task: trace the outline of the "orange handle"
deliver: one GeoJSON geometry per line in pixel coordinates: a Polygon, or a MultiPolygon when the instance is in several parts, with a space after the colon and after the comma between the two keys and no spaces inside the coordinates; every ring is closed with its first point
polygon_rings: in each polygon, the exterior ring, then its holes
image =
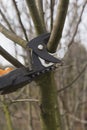
{"type": "Polygon", "coordinates": [[[7,67],[9,68],[4,69],[6,70],[0,69],[0,76],[1,76],[8,73],[14,69],[12,68],[11,68],[7,67]]]}

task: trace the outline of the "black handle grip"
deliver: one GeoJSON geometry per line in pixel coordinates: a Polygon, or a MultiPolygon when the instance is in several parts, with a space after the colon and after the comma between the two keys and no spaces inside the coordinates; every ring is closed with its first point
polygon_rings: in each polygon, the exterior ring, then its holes
{"type": "Polygon", "coordinates": [[[12,92],[13,92],[27,84],[32,81],[32,79],[30,75],[29,76],[29,72],[28,68],[22,67],[23,68],[19,68],[12,71],[5,75],[0,77],[0,89],[1,93],[0,91],[1,94],[6,94],[12,92]]]}

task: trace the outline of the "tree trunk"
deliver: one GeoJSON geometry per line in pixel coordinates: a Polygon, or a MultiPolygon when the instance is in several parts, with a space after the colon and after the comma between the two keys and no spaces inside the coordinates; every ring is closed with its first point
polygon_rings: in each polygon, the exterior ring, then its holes
{"type": "Polygon", "coordinates": [[[49,72],[45,74],[40,77],[40,79],[38,79],[38,83],[40,87],[41,93],[41,103],[40,107],[41,111],[41,122],[42,130],[61,130],[60,114],[58,105],[57,96],[57,90],[54,78],[54,74],[53,72],[49,72]]]}

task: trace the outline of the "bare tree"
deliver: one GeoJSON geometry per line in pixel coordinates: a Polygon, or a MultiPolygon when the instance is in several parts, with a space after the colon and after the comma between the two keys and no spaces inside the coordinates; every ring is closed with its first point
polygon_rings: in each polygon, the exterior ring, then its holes
{"type": "MultiPolygon", "coordinates": [[[[6,13],[7,10],[12,10],[7,7],[6,6],[5,1],[0,0],[0,5],[0,19],[1,17],[0,26],[0,31],[2,34],[13,42],[19,45],[26,50],[26,46],[28,41],[29,40],[35,36],[44,33],[48,32],[48,30],[51,30],[51,33],[49,41],[47,45],[47,50],[48,48],[49,52],[54,53],[57,49],[59,46],[59,49],[62,48],[61,42],[62,38],[64,37],[65,43],[65,47],[71,47],[72,43],[74,43],[75,38],[78,31],[78,28],[81,22],[81,19],[85,8],[87,3],[87,0],[84,1],[82,5],[80,5],[82,9],[81,10],[80,14],[78,14],[78,2],[74,0],[74,3],[68,0],[62,0],[58,1],[54,0],[44,0],[46,1],[40,0],[29,0],[21,1],[11,0],[10,1],[7,5],[11,4],[11,5],[14,10],[13,12],[16,18],[15,19],[10,17],[11,13],[9,15],[9,11],[6,13]],[[68,23],[69,24],[69,26],[67,30],[67,33],[63,36],[64,31],[64,27],[66,28],[68,23]],[[72,20],[71,17],[69,19],[69,16],[71,12],[72,20]],[[48,29],[49,23],[49,18],[50,20],[50,26],[48,29]],[[72,4],[74,8],[73,12],[72,10],[72,4]],[[46,13],[47,10],[50,13],[46,13]],[[68,22],[67,24],[67,20],[68,18],[68,22]],[[69,29],[71,28],[72,30],[69,29]]],[[[5,115],[7,115],[6,117],[9,122],[7,122],[8,126],[8,129],[12,130],[12,123],[9,115],[10,115],[9,110],[10,109],[6,108],[7,103],[8,105],[13,104],[19,102],[24,102],[26,105],[26,102],[30,102],[28,107],[27,105],[27,107],[29,111],[30,116],[29,121],[29,125],[32,126],[27,128],[33,130],[32,115],[33,111],[37,117],[41,119],[41,126],[42,130],[60,130],[64,129],[63,126],[65,123],[65,129],[71,130],[73,128],[73,124],[75,123],[72,118],[73,118],[72,113],[73,113],[76,114],[78,106],[78,104],[71,103],[76,106],[71,114],[67,112],[72,110],[71,109],[70,107],[66,107],[70,105],[70,99],[68,103],[68,97],[72,98],[74,98],[74,94],[70,97],[70,95],[66,93],[66,89],[70,87],[71,89],[72,84],[79,78],[83,71],[81,71],[74,80],[71,80],[73,76],[72,75],[76,73],[71,73],[70,76],[71,77],[67,76],[66,82],[67,84],[70,79],[69,85],[68,85],[64,87],[64,81],[63,76],[65,76],[64,73],[60,74],[61,76],[60,80],[57,81],[60,82],[56,84],[54,72],[49,72],[41,76],[36,82],[39,86],[40,90],[40,94],[39,101],[34,98],[34,99],[26,99],[26,96],[24,96],[25,92],[28,98],[32,97],[33,93],[35,93],[35,90],[29,90],[29,88],[28,87],[24,93],[25,89],[20,90],[23,92],[19,92],[14,100],[11,99],[7,102],[6,97],[8,100],[9,96],[5,97],[0,101],[5,104],[4,105],[5,115]],[[59,97],[62,103],[63,111],[65,110],[66,112],[64,116],[66,120],[62,120],[60,107],[61,105],[60,101],[58,101],[58,97],[59,97]],[[21,97],[21,95],[25,98],[18,101],[18,97],[21,97]],[[33,105],[30,103],[32,102],[36,103],[33,105]],[[38,111],[35,111],[35,108],[39,109],[38,111]],[[63,94],[59,94],[59,92],[63,92],[63,94]],[[40,108],[38,103],[40,100],[40,108]],[[57,94],[57,91],[58,87],[59,89],[57,94]],[[34,105],[34,111],[33,109],[32,111],[33,107],[34,105]],[[73,122],[69,122],[69,121],[69,120],[73,122]],[[40,113],[39,112],[40,109],[40,113]]],[[[24,66],[20,62],[7,53],[1,46],[1,45],[6,43],[0,43],[0,54],[3,56],[15,66],[18,67],[24,66]]],[[[76,62],[73,63],[76,64],[76,62]]],[[[11,96],[14,97],[14,95],[11,96]]],[[[76,116],[75,119],[77,119],[76,116]]],[[[78,89],[77,92],[78,94],[78,89]]],[[[21,103],[20,106],[21,108],[21,103]]]]}

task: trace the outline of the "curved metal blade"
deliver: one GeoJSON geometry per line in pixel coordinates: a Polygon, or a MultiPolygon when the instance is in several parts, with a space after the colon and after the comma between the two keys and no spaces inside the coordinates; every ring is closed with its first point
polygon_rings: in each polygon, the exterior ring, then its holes
{"type": "Polygon", "coordinates": [[[48,41],[50,37],[50,33],[45,33],[47,34],[43,34],[35,38],[28,43],[28,48],[29,46],[32,50],[33,48],[33,50],[36,54],[37,55],[46,61],[54,63],[61,63],[61,60],[58,59],[52,56],[47,50],[46,46],[48,41]],[[42,45],[43,49],[41,50],[37,47],[40,45],[42,45]]]}
{"type": "MultiPolygon", "coordinates": [[[[34,52],[41,58],[48,62],[57,63],[61,63],[61,60],[58,59],[54,57],[49,53],[48,52],[46,48],[45,50],[45,46],[42,51],[38,49],[35,49],[34,52]]],[[[44,46],[44,45],[43,44],[43,46],[44,46]]]]}
{"type": "Polygon", "coordinates": [[[46,45],[50,37],[50,33],[45,33],[43,34],[42,34],[29,41],[29,43],[27,45],[28,47],[34,49],[34,46],[38,47],[37,46],[41,43],[45,43],[46,45]]]}

